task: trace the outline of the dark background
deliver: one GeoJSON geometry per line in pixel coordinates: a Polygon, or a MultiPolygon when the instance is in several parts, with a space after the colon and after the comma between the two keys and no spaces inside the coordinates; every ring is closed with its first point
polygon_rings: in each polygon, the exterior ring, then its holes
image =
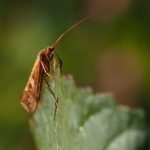
{"type": "Polygon", "coordinates": [[[150,32],[150,0],[98,0],[48,0],[1,0],[0,5],[0,88],[0,149],[5,150],[31,150],[35,149],[31,133],[29,127],[29,114],[21,107],[19,98],[25,86],[37,54],[42,49],[52,44],[59,35],[71,25],[90,13],[93,8],[98,10],[97,14],[66,35],[56,47],[56,51],[63,62],[63,74],[72,74],[74,77],[78,86],[91,86],[95,92],[111,92],[114,96],[117,103],[130,106],[131,107],[141,107],[146,110],[147,119],[149,115],[150,103],[150,32]]]}

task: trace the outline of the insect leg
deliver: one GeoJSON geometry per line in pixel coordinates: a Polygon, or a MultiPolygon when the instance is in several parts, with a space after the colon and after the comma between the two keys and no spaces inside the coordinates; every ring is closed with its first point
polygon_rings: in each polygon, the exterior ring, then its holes
{"type": "Polygon", "coordinates": [[[54,122],[55,120],[58,106],[58,97],[57,99],[54,93],[50,87],[50,86],[47,81],[45,77],[44,79],[46,86],[46,87],[50,93],[51,93],[53,98],[55,101],[55,105],[54,118],[54,122]]]}
{"type": "Polygon", "coordinates": [[[43,62],[41,60],[41,64],[45,74],[50,78],[52,79],[53,78],[46,70],[43,62]]]}
{"type": "Polygon", "coordinates": [[[60,58],[56,53],[57,52],[54,52],[56,56],[58,59],[60,66],[60,70],[62,68],[62,64],[63,64],[61,59],[60,58]]]}

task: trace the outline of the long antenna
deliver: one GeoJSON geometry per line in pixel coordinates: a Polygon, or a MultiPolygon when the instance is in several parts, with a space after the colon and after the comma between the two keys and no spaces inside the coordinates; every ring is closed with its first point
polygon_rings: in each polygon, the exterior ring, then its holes
{"type": "Polygon", "coordinates": [[[62,38],[64,35],[76,27],[81,23],[83,22],[94,15],[95,13],[95,11],[86,17],[77,22],[64,32],[59,36],[56,40],[50,47],[51,49],[55,49],[54,48],[62,38]]]}

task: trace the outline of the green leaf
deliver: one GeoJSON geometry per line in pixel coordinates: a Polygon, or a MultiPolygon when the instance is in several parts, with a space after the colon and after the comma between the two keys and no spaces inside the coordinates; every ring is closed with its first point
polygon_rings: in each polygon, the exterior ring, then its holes
{"type": "Polygon", "coordinates": [[[52,72],[55,77],[56,78],[50,81],[50,85],[55,94],[59,99],[58,106],[55,123],[54,118],[55,102],[51,94],[44,88],[39,106],[36,112],[33,116],[31,123],[31,127],[38,150],[135,150],[143,148],[146,138],[145,124],[144,115],[141,110],[132,110],[126,107],[120,106],[116,106],[113,100],[111,95],[103,94],[94,94],[90,88],[77,88],[71,77],[63,77],[59,75],[59,68],[56,72],[54,63],[52,72]]]}

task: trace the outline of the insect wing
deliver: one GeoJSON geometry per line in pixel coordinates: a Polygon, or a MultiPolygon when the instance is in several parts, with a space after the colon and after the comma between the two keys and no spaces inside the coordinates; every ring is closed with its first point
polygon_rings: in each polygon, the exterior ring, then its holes
{"type": "Polygon", "coordinates": [[[42,78],[43,74],[43,70],[41,66],[40,57],[41,56],[38,56],[35,62],[30,76],[27,84],[25,88],[21,97],[21,103],[25,109],[29,112],[34,112],[36,110],[40,97],[40,93],[43,79],[42,78]]]}

